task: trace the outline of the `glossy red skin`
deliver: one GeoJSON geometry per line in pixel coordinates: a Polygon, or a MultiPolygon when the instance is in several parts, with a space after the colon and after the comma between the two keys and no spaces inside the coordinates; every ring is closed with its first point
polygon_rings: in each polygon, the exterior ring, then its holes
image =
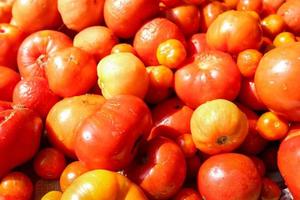
{"type": "Polygon", "coordinates": [[[188,47],[187,46],[188,52],[188,54],[191,56],[195,55],[195,54],[210,50],[212,50],[212,48],[207,44],[206,37],[206,33],[198,33],[196,34],[195,34],[189,39],[187,43],[188,47]]]}
{"type": "Polygon", "coordinates": [[[268,178],[263,178],[263,185],[262,192],[261,196],[262,200],[279,200],[279,199],[281,195],[281,191],[279,186],[272,180],[268,178]]]}
{"type": "Polygon", "coordinates": [[[278,9],[286,0],[263,0],[262,16],[267,16],[271,14],[275,14],[278,9]]]}
{"type": "Polygon", "coordinates": [[[186,158],[187,157],[191,157],[195,155],[197,151],[197,149],[193,141],[192,136],[190,133],[186,133],[188,134],[184,134],[177,137],[176,142],[180,147],[186,158]]]}
{"type": "Polygon", "coordinates": [[[6,101],[10,101],[12,100],[13,92],[15,86],[21,79],[19,74],[13,70],[7,67],[4,67],[0,66],[0,100],[6,101]]]}
{"type": "Polygon", "coordinates": [[[256,91],[255,84],[253,78],[243,78],[241,84],[241,88],[239,93],[238,100],[243,104],[254,110],[267,110],[266,106],[263,103],[260,99],[256,91]]]}
{"type": "Polygon", "coordinates": [[[175,97],[175,98],[168,99],[158,104],[152,111],[153,122],[154,124],[151,131],[150,138],[153,138],[160,135],[161,136],[165,136],[170,138],[175,139],[179,136],[191,132],[190,129],[190,120],[193,113],[193,110],[184,104],[182,101],[175,97]]]}
{"type": "Polygon", "coordinates": [[[181,0],[160,0],[160,2],[162,2],[166,7],[171,8],[179,5],[183,3],[183,1],[181,0]]]}
{"type": "Polygon", "coordinates": [[[250,11],[254,11],[259,14],[262,10],[263,4],[262,0],[250,0],[252,1],[246,0],[239,0],[239,2],[237,6],[237,10],[250,11]]]}
{"type": "Polygon", "coordinates": [[[273,146],[269,147],[264,151],[262,152],[261,156],[260,156],[263,161],[264,161],[266,169],[270,172],[271,171],[276,171],[278,170],[277,159],[278,148],[276,147],[271,147],[273,146]]]}
{"type": "Polygon", "coordinates": [[[145,103],[137,97],[129,95],[120,95],[107,100],[98,111],[97,111],[92,115],[84,120],[78,128],[75,144],[75,151],[78,159],[84,163],[88,168],[93,169],[99,168],[111,170],[118,170],[128,165],[133,159],[140,144],[147,139],[152,123],[151,114],[145,103]]]}
{"type": "Polygon", "coordinates": [[[155,18],[142,26],[138,31],[135,36],[133,45],[138,55],[146,65],[150,66],[154,66],[159,64],[156,56],[156,51],[160,43],[161,43],[169,39],[175,39],[180,40],[185,45],[185,40],[184,36],[177,25],[170,21],[164,18],[155,18]]]}
{"type": "Polygon", "coordinates": [[[283,17],[283,19],[288,30],[292,32],[297,35],[300,33],[300,1],[295,0],[291,0],[282,4],[277,11],[277,14],[283,17]]]}
{"type": "Polygon", "coordinates": [[[182,185],[185,179],[186,173],[186,165],[184,156],[180,148],[176,143],[171,140],[164,137],[158,137],[148,142],[149,143],[140,150],[141,154],[133,164],[129,166],[128,170],[126,172],[129,178],[139,185],[151,199],[155,199],[160,200],[168,199],[177,193],[182,185]]]}
{"type": "Polygon", "coordinates": [[[123,38],[129,38],[133,37],[139,28],[148,20],[154,17],[159,11],[159,0],[137,0],[133,1],[129,0],[106,0],[104,6],[104,18],[107,25],[115,34],[117,36],[123,38]]]}
{"type": "Polygon", "coordinates": [[[266,173],[266,168],[264,163],[263,160],[262,160],[259,158],[255,156],[252,156],[250,157],[253,162],[255,165],[258,171],[258,173],[262,176],[260,177],[264,177],[266,173]]]}
{"type": "Polygon", "coordinates": [[[23,32],[19,30],[16,26],[8,24],[0,24],[0,65],[4,66],[9,67],[15,70],[17,69],[17,55],[18,49],[23,40],[24,36],[25,36],[23,32]]]}
{"type": "Polygon", "coordinates": [[[31,159],[37,151],[39,147],[42,130],[42,120],[31,110],[24,108],[16,108],[14,109],[8,109],[0,112],[0,156],[1,154],[0,163],[0,177],[1,177],[13,168],[22,164],[31,159]]]}
{"type": "Polygon", "coordinates": [[[199,193],[193,189],[191,188],[182,188],[176,195],[173,199],[174,200],[202,200],[202,199],[199,193]]]}
{"type": "Polygon", "coordinates": [[[13,102],[16,104],[20,104],[37,112],[42,118],[46,118],[46,117],[52,106],[60,100],[61,99],[50,90],[46,79],[39,77],[32,77],[30,78],[21,80],[15,87],[14,89],[13,96],[13,102]]]}
{"type": "Polygon", "coordinates": [[[278,160],[277,165],[278,163],[279,170],[284,179],[286,184],[291,192],[295,200],[296,199],[300,199],[300,187],[299,182],[300,176],[299,172],[300,168],[300,157],[299,159],[300,153],[300,136],[295,136],[283,141],[280,145],[278,152],[278,157],[277,155],[278,160]]]}
{"type": "Polygon", "coordinates": [[[221,99],[234,100],[239,93],[241,82],[241,76],[238,68],[235,62],[229,54],[215,50],[211,50],[194,55],[194,61],[184,66],[175,72],[175,89],[176,93],[180,99],[192,108],[196,108],[203,103],[207,101],[218,99],[223,98],[221,99]]]}
{"type": "Polygon", "coordinates": [[[48,57],[55,52],[59,50],[72,46],[72,40],[66,35],[60,32],[51,30],[42,30],[44,31],[39,31],[32,34],[27,37],[22,43],[19,49],[17,58],[18,62],[18,66],[21,76],[25,78],[34,76],[45,77],[45,73],[44,68],[47,65],[48,57]]]}
{"type": "Polygon", "coordinates": [[[198,175],[198,188],[203,198],[207,200],[217,200],[221,199],[232,200],[240,199],[247,200],[257,200],[260,194],[262,185],[262,181],[260,176],[254,164],[251,159],[246,156],[241,154],[231,153],[221,154],[213,156],[208,159],[204,162],[200,168],[198,175]]]}

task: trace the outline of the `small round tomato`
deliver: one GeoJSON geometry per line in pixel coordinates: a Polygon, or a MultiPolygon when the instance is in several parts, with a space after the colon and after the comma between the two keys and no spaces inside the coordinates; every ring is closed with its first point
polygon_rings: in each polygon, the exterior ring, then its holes
{"type": "Polygon", "coordinates": [[[98,84],[102,91],[104,97],[109,98],[113,97],[117,95],[134,95],[143,99],[146,94],[148,89],[149,81],[148,73],[147,73],[145,65],[143,63],[138,57],[131,53],[123,52],[125,53],[120,53],[112,54],[102,59],[99,63],[97,67],[98,80],[98,84]]]}
{"type": "Polygon", "coordinates": [[[40,200],[61,200],[62,194],[60,191],[51,191],[47,193],[42,197],[42,199],[40,200]]]}
{"type": "Polygon", "coordinates": [[[256,128],[260,135],[266,139],[269,140],[279,140],[283,139],[287,135],[289,128],[289,124],[286,120],[272,112],[266,112],[260,116],[257,122],[257,126],[256,128]]]}
{"type": "Polygon", "coordinates": [[[75,161],[66,166],[66,167],[62,173],[60,177],[60,188],[63,192],[72,184],[75,179],[89,170],[83,163],[79,161],[75,161]]]}
{"type": "Polygon", "coordinates": [[[194,34],[188,41],[188,55],[192,56],[198,53],[204,52],[205,51],[212,50],[211,47],[208,46],[206,39],[206,33],[196,33],[198,34],[194,34]]]}
{"type": "Polygon", "coordinates": [[[97,81],[97,66],[95,61],[92,56],[83,50],[75,47],[70,47],[58,51],[52,54],[49,58],[48,62],[45,67],[45,72],[47,79],[49,83],[49,88],[56,94],[62,97],[68,97],[85,94],[97,81]]]}
{"type": "Polygon", "coordinates": [[[113,47],[111,51],[111,53],[116,53],[127,52],[131,53],[135,55],[137,55],[137,53],[133,47],[132,45],[125,43],[119,43],[121,44],[117,44],[114,46],[113,47]]]}
{"type": "Polygon", "coordinates": [[[58,179],[65,168],[66,164],[66,159],[65,161],[64,155],[57,150],[53,148],[43,148],[35,157],[33,163],[34,169],[36,174],[42,178],[45,179],[49,180],[58,179]]]}
{"type": "Polygon", "coordinates": [[[261,22],[262,27],[264,34],[272,38],[274,38],[277,34],[282,33],[285,27],[285,23],[282,17],[283,16],[281,16],[277,14],[272,14],[264,18],[261,22]]]}
{"type": "Polygon", "coordinates": [[[246,11],[254,11],[258,13],[260,13],[262,11],[262,7],[263,5],[262,0],[239,0],[238,4],[237,5],[237,10],[246,11]]]}
{"type": "Polygon", "coordinates": [[[145,101],[152,104],[157,103],[167,98],[171,94],[173,90],[174,76],[173,71],[169,68],[165,66],[161,65],[162,66],[151,66],[146,68],[149,78],[149,85],[147,93],[145,97],[145,101]]]}
{"type": "Polygon", "coordinates": [[[259,50],[252,49],[248,49],[239,53],[237,59],[237,64],[241,73],[244,77],[254,77],[255,73],[256,70],[261,59],[263,55],[263,54],[258,51],[259,50]]]}
{"type": "Polygon", "coordinates": [[[257,169],[251,159],[246,156],[241,154],[231,153],[222,154],[213,156],[209,158],[204,162],[200,168],[198,175],[198,187],[199,191],[204,199],[215,200],[223,199],[230,200],[238,199],[249,200],[254,200],[259,199],[260,194],[262,186],[262,181],[257,169]]]}
{"type": "Polygon", "coordinates": [[[185,134],[178,136],[178,138],[176,140],[177,144],[181,147],[181,149],[186,157],[191,157],[195,155],[197,151],[197,148],[196,148],[192,138],[192,135],[190,134],[185,134]]]}
{"type": "Polygon", "coordinates": [[[173,196],[173,200],[202,200],[202,199],[199,193],[193,189],[191,188],[182,188],[175,196],[174,198],[173,196]]]}
{"type": "Polygon", "coordinates": [[[266,168],[268,172],[273,171],[273,172],[277,170],[278,170],[277,159],[278,147],[271,146],[264,150],[260,156],[260,158],[264,161],[265,165],[266,168]]]}
{"type": "Polygon", "coordinates": [[[33,190],[33,185],[31,181],[28,177],[28,176],[20,172],[12,172],[3,177],[0,183],[0,199],[6,200],[7,199],[24,200],[28,200],[32,198],[33,190]]]}
{"type": "Polygon", "coordinates": [[[262,176],[260,177],[264,177],[266,173],[266,168],[264,163],[263,160],[262,160],[259,158],[255,156],[252,156],[250,157],[253,162],[255,165],[259,174],[262,176]]]}
{"type": "Polygon", "coordinates": [[[262,184],[261,200],[279,200],[281,195],[281,191],[279,187],[275,182],[268,178],[263,178],[262,182],[263,186],[262,184]]]}
{"type": "Polygon", "coordinates": [[[0,66],[0,100],[6,101],[10,101],[12,100],[13,92],[14,88],[16,85],[21,79],[19,74],[13,70],[7,67],[4,67],[0,66]]]}
{"type": "Polygon", "coordinates": [[[292,43],[296,42],[296,38],[294,34],[289,32],[282,32],[277,35],[276,36],[273,41],[273,45],[276,47],[287,45],[291,44],[292,43]]]}
{"type": "Polygon", "coordinates": [[[287,29],[295,34],[299,34],[300,32],[300,27],[299,29],[300,23],[300,1],[294,0],[290,0],[285,2],[279,7],[278,11],[277,9],[277,14],[283,17],[283,19],[287,27],[287,29]]]}

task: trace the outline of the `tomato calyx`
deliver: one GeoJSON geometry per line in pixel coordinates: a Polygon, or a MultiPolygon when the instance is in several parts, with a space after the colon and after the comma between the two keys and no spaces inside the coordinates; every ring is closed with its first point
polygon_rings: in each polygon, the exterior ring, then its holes
{"type": "Polygon", "coordinates": [[[216,144],[222,145],[226,144],[228,139],[228,137],[226,136],[221,136],[219,137],[218,137],[216,142],[218,143],[216,144]]]}
{"type": "Polygon", "coordinates": [[[48,56],[45,54],[41,54],[36,60],[36,62],[38,65],[39,66],[42,68],[44,68],[48,59],[48,56]]]}

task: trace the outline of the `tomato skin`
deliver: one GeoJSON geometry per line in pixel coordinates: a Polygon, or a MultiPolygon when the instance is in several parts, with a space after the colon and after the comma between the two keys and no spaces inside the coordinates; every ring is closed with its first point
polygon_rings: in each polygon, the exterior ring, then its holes
{"type": "Polygon", "coordinates": [[[78,158],[91,169],[100,168],[112,170],[118,170],[128,165],[132,160],[140,143],[144,141],[148,137],[152,122],[151,114],[147,106],[140,98],[129,95],[120,95],[107,100],[99,110],[84,120],[82,124],[78,127],[75,144],[75,151],[78,158]],[[100,144],[102,148],[98,148],[100,144]]]}
{"type": "Polygon", "coordinates": [[[207,41],[210,46],[216,49],[234,54],[237,54],[242,51],[246,49],[258,49],[261,43],[262,37],[262,29],[260,25],[258,20],[254,17],[246,12],[242,11],[226,11],[218,16],[213,22],[208,29],[207,34],[207,41]]]}
{"type": "Polygon", "coordinates": [[[250,0],[252,1],[246,0],[239,0],[238,4],[237,5],[237,10],[246,11],[255,11],[256,13],[260,13],[262,10],[263,3],[261,2],[264,0],[250,0]]]}
{"type": "Polygon", "coordinates": [[[189,132],[189,134],[185,134],[178,136],[178,138],[176,140],[177,144],[179,145],[185,156],[186,157],[191,157],[195,155],[197,151],[197,148],[196,148],[192,138],[192,136],[189,132]]]}
{"type": "Polygon", "coordinates": [[[281,195],[281,191],[279,187],[275,182],[268,178],[263,178],[263,184],[261,198],[263,200],[279,200],[281,195]]]}
{"type": "Polygon", "coordinates": [[[199,193],[193,189],[191,188],[182,188],[176,195],[173,199],[174,200],[202,200],[202,199],[199,193]]]}
{"type": "Polygon", "coordinates": [[[186,173],[186,164],[184,156],[180,148],[176,143],[169,139],[162,137],[157,137],[152,140],[145,146],[140,150],[141,154],[133,164],[129,166],[126,172],[131,179],[135,182],[139,184],[140,186],[146,193],[151,199],[168,199],[178,192],[183,183],[185,179],[186,173]],[[142,162],[143,159],[146,159],[146,161],[142,162]],[[162,176],[164,177],[162,180],[162,176]]]}
{"type": "Polygon", "coordinates": [[[267,16],[271,14],[275,14],[278,9],[286,0],[263,0],[263,5],[262,16],[267,16]]]}
{"type": "Polygon", "coordinates": [[[288,45],[297,41],[297,39],[295,35],[293,33],[289,32],[282,32],[277,35],[276,36],[273,41],[273,45],[276,47],[278,47],[288,45]]]}
{"type": "Polygon", "coordinates": [[[50,56],[47,64],[45,67],[45,72],[47,79],[49,83],[49,88],[56,94],[62,97],[69,97],[79,95],[81,95],[85,93],[94,86],[97,80],[97,67],[96,63],[94,59],[91,55],[80,49],[75,47],[70,47],[58,51],[54,53],[50,56]]]}
{"type": "Polygon", "coordinates": [[[300,23],[300,13],[299,15],[300,9],[300,2],[298,1],[287,1],[281,5],[277,11],[277,14],[283,17],[283,19],[288,29],[289,30],[294,33],[299,35],[300,31],[300,27],[299,29],[300,23]]]}
{"type": "Polygon", "coordinates": [[[211,47],[208,46],[206,39],[206,33],[196,33],[198,34],[194,34],[188,41],[188,55],[192,56],[198,53],[200,53],[204,51],[212,50],[211,47]]]}
{"type": "Polygon", "coordinates": [[[254,81],[256,90],[258,95],[263,103],[271,110],[277,114],[282,116],[288,120],[295,121],[300,121],[300,114],[299,110],[300,102],[300,95],[298,92],[298,88],[300,88],[300,83],[297,74],[300,73],[300,69],[296,66],[299,66],[300,62],[298,58],[300,50],[300,43],[297,42],[292,44],[276,48],[270,51],[264,55],[258,67],[256,72],[254,81]]]}
{"type": "Polygon", "coordinates": [[[5,2],[0,2],[0,23],[9,23],[11,19],[12,15],[12,13],[11,13],[13,1],[3,1],[5,2]]]}
{"type": "Polygon", "coordinates": [[[224,199],[229,200],[234,199],[253,200],[257,200],[260,194],[262,185],[262,181],[260,176],[256,168],[251,159],[246,156],[241,154],[231,153],[227,153],[213,156],[207,159],[200,168],[198,175],[198,188],[201,194],[205,199],[210,200],[217,200],[224,199]]]}
{"type": "Polygon", "coordinates": [[[127,52],[131,53],[135,55],[137,55],[136,51],[135,50],[132,45],[125,43],[118,43],[120,44],[116,44],[111,50],[111,53],[116,53],[127,52]]]}
{"type": "Polygon", "coordinates": [[[253,162],[255,165],[257,169],[257,170],[261,177],[264,177],[266,173],[266,168],[264,163],[263,160],[255,156],[252,156],[250,157],[253,162]]]}
{"type": "Polygon", "coordinates": [[[262,22],[261,22],[264,34],[272,38],[273,38],[278,34],[284,31],[285,27],[286,26],[282,16],[281,16],[277,14],[271,14],[263,19],[262,22]]]}
{"type": "Polygon", "coordinates": [[[235,99],[239,93],[241,81],[241,76],[238,68],[236,64],[230,55],[219,51],[211,50],[194,55],[194,61],[184,66],[175,72],[175,89],[176,93],[180,99],[192,108],[196,108],[203,103],[207,101],[216,99],[221,98],[231,100],[235,99]]]}
{"type": "Polygon", "coordinates": [[[60,200],[62,196],[62,193],[58,191],[51,191],[47,193],[43,196],[41,200],[60,200]]]}
{"type": "Polygon", "coordinates": [[[105,200],[109,199],[114,200],[129,200],[133,199],[140,200],[147,200],[147,198],[141,189],[126,177],[118,173],[105,170],[94,170],[86,173],[77,178],[67,189],[63,194],[61,200],[68,200],[72,199],[89,200],[94,199],[101,200],[105,200]]]}
{"type": "Polygon", "coordinates": [[[12,99],[13,93],[14,88],[21,79],[19,74],[13,70],[7,67],[4,67],[0,66],[0,100],[9,101],[13,100],[12,99]]]}
{"type": "Polygon", "coordinates": [[[50,55],[59,50],[68,47],[72,46],[72,42],[70,38],[61,32],[49,30],[42,30],[44,31],[39,31],[32,34],[27,37],[22,43],[18,51],[18,66],[21,76],[25,78],[35,76],[45,77],[44,69],[47,64],[49,55],[50,55]]]}
{"type": "Polygon", "coordinates": [[[0,112],[0,151],[1,158],[0,159],[0,178],[6,173],[13,168],[22,164],[31,159],[37,151],[39,147],[42,130],[42,120],[31,110],[24,108],[19,108],[17,107],[13,109],[6,109],[0,112]]]}
{"type": "Polygon", "coordinates": [[[254,77],[257,67],[263,55],[262,53],[261,53],[257,50],[252,49],[248,49],[239,53],[237,59],[237,64],[242,75],[249,78],[254,77]]]}

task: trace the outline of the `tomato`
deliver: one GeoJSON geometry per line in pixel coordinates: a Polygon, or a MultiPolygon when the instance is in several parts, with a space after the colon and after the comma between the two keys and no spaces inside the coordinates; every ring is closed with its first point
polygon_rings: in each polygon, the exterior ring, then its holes
{"type": "Polygon", "coordinates": [[[13,108],[7,108],[1,111],[0,112],[0,171],[0,178],[2,176],[13,168],[22,164],[31,159],[37,151],[39,147],[42,130],[42,120],[31,110],[25,108],[19,107],[13,108]]]}
{"type": "Polygon", "coordinates": [[[163,18],[155,18],[142,26],[138,31],[135,36],[134,40],[133,45],[139,56],[145,64],[149,66],[153,66],[158,65],[158,61],[156,57],[156,51],[158,46],[163,42],[169,39],[176,39],[180,41],[185,45],[185,41],[184,36],[178,26],[172,22],[167,19],[163,18]]]}
{"type": "Polygon", "coordinates": [[[0,24],[0,65],[2,65],[13,69],[17,69],[17,55],[18,49],[24,37],[24,33],[18,29],[18,27],[8,24],[3,24],[0,24]]]}
{"type": "Polygon", "coordinates": [[[183,3],[182,0],[160,0],[161,3],[163,3],[163,5],[169,8],[175,7],[178,6],[183,3]]]}
{"type": "Polygon", "coordinates": [[[262,160],[259,158],[255,156],[252,156],[250,157],[252,161],[255,165],[259,174],[262,176],[260,177],[264,177],[266,173],[266,168],[264,163],[263,160],[262,160]]]}
{"type": "Polygon", "coordinates": [[[202,200],[202,199],[199,193],[193,189],[191,188],[182,188],[175,196],[173,199],[174,200],[202,200]]]}
{"type": "Polygon", "coordinates": [[[153,138],[159,135],[169,137],[175,139],[179,136],[191,132],[190,129],[190,120],[193,113],[193,110],[184,104],[182,101],[175,97],[175,98],[168,99],[158,104],[152,111],[152,113],[154,125],[152,128],[150,138],[153,138]]]}
{"type": "Polygon", "coordinates": [[[94,86],[97,80],[96,63],[92,56],[84,51],[78,48],[74,47],[70,47],[58,51],[52,54],[49,58],[48,62],[45,67],[45,72],[47,79],[49,83],[49,88],[57,95],[64,97],[69,97],[79,95],[81,95],[85,93],[94,86]]]}
{"type": "Polygon", "coordinates": [[[9,23],[11,19],[12,15],[11,11],[12,9],[13,0],[8,1],[0,2],[0,23],[9,23]]]}
{"type": "Polygon", "coordinates": [[[259,199],[260,191],[261,193],[262,182],[261,178],[255,166],[250,158],[241,154],[231,153],[227,153],[213,156],[209,158],[204,162],[200,168],[198,175],[198,188],[203,198],[209,200],[217,200],[222,199],[231,200],[236,199],[251,200],[255,200],[259,199]]]}
{"type": "Polygon", "coordinates": [[[3,178],[0,183],[0,199],[5,199],[26,200],[30,200],[32,196],[33,192],[33,185],[30,179],[24,174],[20,172],[12,172],[3,177],[3,178]]]}
{"type": "Polygon", "coordinates": [[[131,53],[123,52],[125,53],[120,53],[112,54],[102,59],[99,63],[97,68],[98,76],[98,84],[102,91],[104,97],[109,98],[113,97],[117,95],[134,95],[143,99],[147,92],[149,83],[149,78],[147,73],[146,68],[142,61],[136,56],[131,53]]]}
{"type": "Polygon", "coordinates": [[[221,0],[224,1],[225,5],[230,9],[235,9],[236,8],[239,1],[240,0],[221,0]]]}
{"type": "Polygon", "coordinates": [[[271,14],[275,14],[278,9],[286,0],[263,0],[263,7],[262,14],[263,16],[267,16],[271,14]]]}
{"type": "Polygon", "coordinates": [[[277,156],[278,160],[277,164],[280,172],[287,186],[295,199],[299,199],[300,197],[300,189],[299,180],[300,176],[299,172],[300,168],[300,161],[299,157],[300,153],[300,137],[298,134],[297,136],[291,137],[287,139],[282,141],[279,148],[277,156]]]}
{"type": "Polygon", "coordinates": [[[158,46],[156,54],[159,64],[164,65],[172,69],[177,68],[179,68],[186,58],[186,50],[183,44],[178,40],[172,39],[170,39],[163,42],[158,46]]]}
{"type": "Polygon", "coordinates": [[[135,1],[129,0],[106,0],[104,7],[104,15],[105,21],[109,29],[111,29],[118,37],[125,38],[129,38],[133,37],[139,28],[147,21],[155,16],[159,11],[159,0],[133,0],[135,1]]]}
{"type": "Polygon", "coordinates": [[[284,31],[285,27],[285,23],[282,16],[281,16],[277,14],[271,14],[263,19],[261,23],[264,34],[273,38],[278,34],[284,31]]]}
{"type": "Polygon", "coordinates": [[[140,98],[129,95],[121,95],[109,99],[93,114],[85,119],[78,128],[75,143],[75,151],[78,158],[90,168],[99,168],[113,170],[117,170],[127,166],[133,159],[137,151],[138,146],[147,139],[152,123],[151,114],[147,106],[140,98]]]}
{"type": "Polygon", "coordinates": [[[63,99],[54,105],[51,109],[46,119],[46,124],[47,136],[52,145],[68,156],[76,159],[75,150],[74,152],[75,145],[76,129],[78,125],[86,118],[98,110],[104,104],[105,100],[102,96],[98,95],[82,95],[63,99]]]}
{"type": "Polygon", "coordinates": [[[298,58],[300,55],[300,43],[293,43],[293,44],[280,47],[273,49],[263,56],[256,71],[255,78],[255,85],[257,93],[261,100],[269,109],[278,114],[284,117],[288,120],[296,121],[300,121],[300,95],[298,92],[298,88],[300,88],[300,83],[297,74],[300,73],[300,69],[299,67],[300,61],[298,58]]]}
{"type": "Polygon", "coordinates": [[[262,200],[279,200],[281,195],[281,191],[279,187],[275,182],[268,178],[263,178],[263,183],[261,197],[262,200]]]}
{"type": "Polygon", "coordinates": [[[181,149],[186,157],[191,157],[195,155],[196,154],[197,150],[193,141],[192,136],[191,134],[185,134],[178,136],[178,138],[176,140],[177,144],[181,147],[181,149]]]}
{"type": "Polygon", "coordinates": [[[206,41],[206,33],[196,33],[198,34],[194,34],[188,41],[188,54],[192,56],[195,54],[200,53],[204,51],[212,50],[208,45],[206,41]]]}
{"type": "Polygon", "coordinates": [[[291,1],[287,1],[281,5],[277,11],[277,14],[283,17],[283,19],[289,31],[294,32],[292,33],[299,34],[300,32],[300,27],[299,29],[300,23],[300,2],[293,0],[295,1],[289,0],[291,1]]]}
{"type": "Polygon", "coordinates": [[[109,55],[113,46],[118,43],[118,40],[111,30],[103,26],[93,26],[82,30],[76,35],[73,42],[74,46],[80,48],[93,55],[95,59],[97,62],[107,55],[109,55]]]}
{"type": "Polygon", "coordinates": [[[237,5],[237,10],[246,11],[254,11],[258,13],[260,13],[262,10],[263,3],[262,1],[264,0],[239,0],[239,1],[237,5]]]}
{"type": "Polygon", "coordinates": [[[282,32],[278,34],[274,39],[273,43],[275,47],[283,46],[286,45],[290,45],[292,43],[296,42],[297,40],[294,34],[293,34],[289,32],[282,32]]]}
{"type": "Polygon", "coordinates": [[[207,41],[209,45],[219,50],[228,52],[233,54],[237,54],[242,51],[246,49],[258,49],[261,43],[262,37],[262,29],[259,23],[259,20],[254,17],[250,14],[246,12],[240,11],[226,11],[218,16],[212,23],[209,27],[207,33],[207,41]]]}
{"type": "Polygon", "coordinates": [[[91,26],[100,24],[103,19],[103,14],[104,0],[75,0],[77,1],[71,0],[57,0],[57,6],[63,22],[69,29],[77,31],[80,31],[85,28],[91,26]]]}
{"type": "Polygon", "coordinates": [[[206,2],[206,0],[182,0],[186,3],[189,4],[200,5],[206,2]]]}
{"type": "Polygon", "coordinates": [[[9,101],[11,101],[12,100],[13,92],[15,86],[20,80],[21,79],[19,74],[13,70],[7,67],[4,67],[0,66],[0,100],[9,101]]]}
{"type": "Polygon", "coordinates": [[[61,32],[48,30],[42,30],[44,31],[39,31],[32,34],[25,39],[22,43],[18,51],[18,66],[21,76],[25,78],[35,76],[45,77],[44,69],[47,64],[49,56],[55,52],[64,48],[72,46],[72,42],[70,38],[61,32]]]}
{"type": "Polygon", "coordinates": [[[60,98],[56,95],[50,90],[46,79],[39,77],[31,77],[33,78],[24,79],[19,82],[15,87],[13,93],[13,102],[16,104],[20,104],[37,112],[42,118],[46,118],[47,115],[51,108],[55,103],[59,101],[60,98]]]}
{"type": "Polygon", "coordinates": [[[271,146],[264,150],[260,156],[263,161],[264,161],[267,171],[271,172],[278,171],[277,159],[278,147],[274,146],[271,146]]]}
{"type": "Polygon", "coordinates": [[[176,93],[180,99],[192,108],[196,108],[207,101],[216,99],[221,98],[230,100],[234,100],[237,96],[239,92],[240,88],[241,75],[237,66],[235,62],[229,54],[225,53],[219,51],[211,50],[194,55],[194,60],[176,71],[175,76],[175,89],[176,93]]]}
{"type": "Polygon", "coordinates": [[[51,191],[47,193],[43,196],[41,200],[60,200],[62,196],[62,193],[58,191],[51,191]]]}
{"type": "Polygon", "coordinates": [[[231,152],[242,144],[246,137],[248,133],[248,121],[246,116],[236,105],[229,101],[221,99],[217,99],[203,104],[196,109],[193,114],[191,120],[191,131],[194,143],[199,150],[203,152],[211,155],[220,153],[231,152]]]}
{"type": "Polygon", "coordinates": [[[129,178],[139,185],[146,193],[151,199],[160,199],[158,200],[168,199],[177,193],[181,187],[185,179],[186,173],[186,165],[184,155],[179,147],[176,143],[169,139],[162,137],[157,137],[150,141],[138,152],[142,152],[133,163],[126,171],[129,178]]]}
{"type": "Polygon", "coordinates": [[[59,178],[66,165],[66,161],[63,154],[54,148],[45,148],[41,150],[40,150],[35,157],[33,163],[35,173],[39,176],[44,179],[50,180],[54,180],[59,178]]]}
{"type": "Polygon", "coordinates": [[[127,52],[131,53],[135,55],[137,55],[136,51],[135,50],[132,45],[125,43],[120,43],[116,45],[112,48],[111,53],[116,53],[127,52]]]}
{"type": "Polygon", "coordinates": [[[200,11],[198,7],[194,5],[181,5],[176,7],[166,10],[166,18],[170,20],[176,24],[180,29],[183,33],[187,37],[199,32],[200,26],[200,22],[201,16],[200,11]]]}
{"type": "Polygon", "coordinates": [[[63,194],[61,200],[69,200],[73,198],[83,200],[91,200],[91,198],[99,200],[115,199],[122,200],[128,200],[132,199],[141,200],[147,200],[147,198],[141,189],[124,176],[115,172],[108,171],[104,170],[94,170],[86,173],[77,178],[67,189],[63,194]]]}
{"type": "Polygon", "coordinates": [[[241,73],[244,77],[250,77],[248,78],[254,77],[255,73],[256,70],[261,59],[263,55],[263,54],[258,51],[259,50],[252,49],[248,49],[239,53],[237,59],[237,64],[241,73]]]}

